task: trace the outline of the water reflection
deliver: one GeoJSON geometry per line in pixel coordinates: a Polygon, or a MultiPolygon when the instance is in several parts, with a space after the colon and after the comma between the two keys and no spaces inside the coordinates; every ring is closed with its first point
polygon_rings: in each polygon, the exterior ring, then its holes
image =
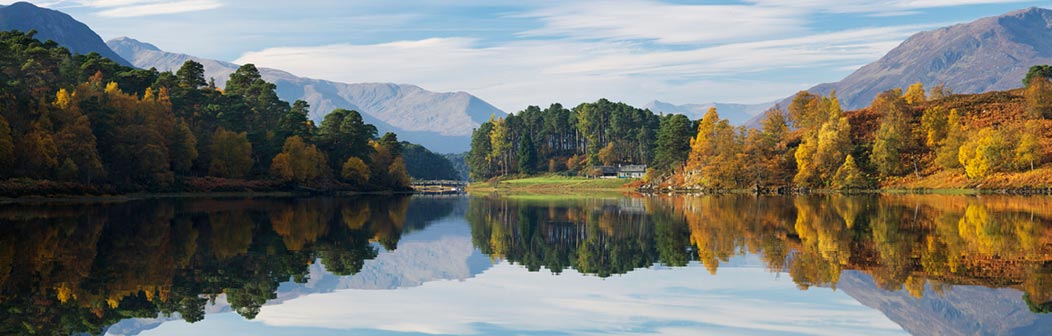
{"type": "Polygon", "coordinates": [[[352,275],[361,269],[365,260],[377,257],[378,249],[371,241],[388,250],[395,250],[402,234],[423,228],[427,219],[447,215],[453,210],[449,203],[433,202],[408,212],[409,197],[355,199],[259,199],[151,200],[108,205],[15,205],[0,207],[0,312],[0,334],[40,333],[44,334],[101,333],[108,325],[130,317],[151,318],[176,313],[190,323],[204,318],[205,306],[223,294],[233,310],[248,319],[255,317],[264,303],[275,298],[279,284],[290,281],[298,283],[307,282],[309,266],[318,259],[330,273],[352,275]],[[406,217],[418,219],[407,225],[406,217]]]}
{"type": "MultiPolygon", "coordinates": [[[[1052,327],[1052,320],[1035,314],[1052,311],[1052,197],[870,195],[864,196],[763,197],[739,196],[702,197],[662,196],[627,198],[495,197],[256,198],[148,200],[108,204],[17,204],[0,206],[0,312],[0,334],[49,334],[100,333],[123,319],[169,316],[191,322],[201,321],[214,305],[228,305],[242,320],[293,310],[294,304],[262,308],[291,296],[343,288],[398,288],[400,281],[415,286],[439,279],[464,279],[489,269],[490,277],[470,283],[448,283],[438,286],[448,295],[489,299],[503,295],[501,307],[519,307],[531,298],[502,294],[501,286],[530,281],[541,294],[550,286],[570,283],[576,286],[553,291],[595,302],[624,298],[604,291],[647,287],[637,281],[667,280],[669,288],[678,288],[680,280],[714,281],[718,275],[741,282],[744,274],[727,271],[747,258],[773,274],[786,274],[799,289],[841,288],[857,301],[879,310],[907,330],[922,333],[1006,334],[1043,332],[1052,327]],[[463,240],[438,240],[426,248],[413,247],[394,260],[404,236],[426,235],[432,222],[445,218],[463,240]],[[603,285],[576,278],[579,274],[620,280],[603,285]],[[522,269],[532,272],[546,270],[567,279],[556,281],[535,273],[519,274],[522,269]],[[672,268],[671,274],[656,274],[639,268],[672,268]],[[486,257],[493,261],[507,261],[490,270],[486,257]]],[[[345,293],[344,297],[385,303],[384,298],[442,306],[449,298],[403,292],[345,293]]],[[[378,318],[354,320],[340,314],[331,320],[365,329],[378,318]]],[[[798,291],[766,293],[781,297],[822,297],[826,291],[798,291]]],[[[720,303],[675,303],[683,317],[694,307],[720,303]]],[[[481,310],[473,323],[486,323],[510,316],[487,316],[481,310]]],[[[441,329],[457,333],[477,330],[459,325],[441,329]]],[[[657,287],[645,295],[676,298],[657,287]]],[[[608,317],[609,321],[622,321],[632,315],[608,317]]],[[[403,311],[408,307],[388,307],[385,311],[403,311]]],[[[504,333],[516,329],[480,329],[504,333]]],[[[741,296],[723,299],[750,301],[741,296]]]]}
{"type": "Polygon", "coordinates": [[[889,291],[904,289],[919,299],[928,287],[937,294],[952,285],[975,285],[998,288],[1009,287],[1024,291],[1023,298],[1033,312],[1048,312],[1052,306],[1052,198],[987,196],[981,197],[928,195],[838,196],[753,198],[749,196],[663,197],[606,200],[590,199],[550,199],[473,197],[468,215],[475,245],[489,255],[521,264],[532,271],[544,267],[558,272],[568,267],[605,278],[657,263],[679,267],[694,259],[715,275],[721,263],[741,254],[758,254],[771,272],[787,272],[802,290],[814,286],[835,287],[844,270],[858,270],[871,276],[879,287],[889,291]]]}

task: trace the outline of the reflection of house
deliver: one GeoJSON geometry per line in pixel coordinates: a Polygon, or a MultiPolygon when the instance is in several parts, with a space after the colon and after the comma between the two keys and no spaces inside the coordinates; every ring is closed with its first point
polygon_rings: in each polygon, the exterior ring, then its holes
{"type": "Polygon", "coordinates": [[[645,165],[624,165],[619,167],[617,176],[621,178],[643,178],[646,172],[647,166],[645,165]]]}

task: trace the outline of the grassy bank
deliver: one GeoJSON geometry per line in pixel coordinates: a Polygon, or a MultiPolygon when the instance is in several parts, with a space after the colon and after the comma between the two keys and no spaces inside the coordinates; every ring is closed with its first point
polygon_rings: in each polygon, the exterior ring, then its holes
{"type": "Polygon", "coordinates": [[[468,186],[468,192],[498,192],[544,194],[555,194],[589,192],[624,192],[635,191],[636,187],[629,185],[639,179],[597,179],[581,177],[573,177],[552,175],[508,179],[490,182],[482,182],[474,183],[468,186]]]}

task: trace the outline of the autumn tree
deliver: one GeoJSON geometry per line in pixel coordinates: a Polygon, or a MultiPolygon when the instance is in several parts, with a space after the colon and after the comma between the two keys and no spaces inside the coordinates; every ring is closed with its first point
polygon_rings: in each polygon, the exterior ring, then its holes
{"type": "Polygon", "coordinates": [[[912,105],[922,103],[926,101],[925,90],[924,85],[920,82],[916,82],[908,87],[906,91],[902,96],[906,104],[912,105]]]}
{"type": "Polygon", "coordinates": [[[272,160],[271,173],[285,181],[292,181],[301,184],[309,184],[328,175],[330,171],[324,154],[317,149],[315,145],[307,143],[298,136],[292,136],[286,139],[282,152],[272,160]]]}
{"type": "MultiPolygon", "coordinates": [[[[908,146],[911,134],[908,118],[905,113],[905,103],[909,103],[910,99],[918,99],[918,97],[910,97],[910,91],[905,95],[905,99],[901,98],[892,91],[886,91],[875,98],[871,106],[875,110],[881,112],[884,116],[879,127],[874,136],[874,141],[870,159],[882,176],[893,176],[902,173],[902,155],[908,146]]],[[[909,89],[920,92],[920,99],[923,99],[923,88],[916,84],[909,89]]]]}
{"type": "Polygon", "coordinates": [[[946,169],[953,169],[962,167],[959,158],[959,150],[966,140],[966,136],[963,130],[959,115],[957,109],[951,109],[946,119],[946,135],[939,144],[936,150],[936,163],[946,169]]]}
{"type": "Polygon", "coordinates": [[[341,176],[343,179],[356,185],[364,185],[369,181],[370,177],[369,168],[366,163],[359,158],[355,157],[350,157],[343,165],[341,172],[341,176]]]}
{"type": "Polygon", "coordinates": [[[244,177],[251,169],[253,164],[252,159],[252,145],[249,143],[246,132],[237,133],[220,128],[218,128],[212,137],[211,154],[211,165],[209,169],[209,174],[213,176],[223,177],[240,178],[244,177]]]}
{"type": "Polygon", "coordinates": [[[962,145],[959,150],[958,158],[968,177],[975,178],[985,177],[994,172],[998,172],[1010,157],[1006,157],[1010,145],[1005,139],[1004,135],[1000,131],[990,128],[982,128],[977,134],[962,145]]]}
{"type": "Polygon", "coordinates": [[[500,168],[500,175],[504,175],[508,174],[510,167],[510,152],[512,144],[509,138],[510,131],[504,118],[498,118],[492,121],[493,126],[490,132],[490,141],[491,151],[487,156],[488,161],[496,163],[500,168]]]}
{"type": "Polygon", "coordinates": [[[868,187],[868,184],[862,172],[857,165],[853,156],[849,155],[845,158],[843,165],[841,165],[833,176],[832,187],[836,189],[862,189],[868,187]]]}
{"type": "Polygon", "coordinates": [[[826,120],[825,116],[818,114],[819,110],[818,106],[822,98],[806,91],[800,91],[795,95],[788,108],[788,120],[794,127],[803,129],[816,127],[826,120]]]}
{"type": "Polygon", "coordinates": [[[792,173],[788,169],[791,160],[787,155],[786,135],[789,131],[785,116],[777,107],[766,112],[760,130],[750,129],[745,140],[743,151],[747,157],[744,169],[748,171],[751,179],[756,185],[765,186],[773,183],[782,182],[792,173]]]}
{"type": "Polygon", "coordinates": [[[939,144],[945,139],[947,131],[949,113],[947,109],[939,104],[926,109],[922,115],[921,124],[921,129],[922,133],[925,138],[925,145],[931,148],[935,148],[939,144]]]}
{"type": "Polygon", "coordinates": [[[807,115],[825,116],[825,118],[817,128],[808,129],[795,153],[795,157],[797,165],[797,172],[793,182],[805,186],[828,186],[830,181],[837,169],[841,166],[851,147],[850,130],[850,125],[847,118],[843,114],[838,100],[834,94],[824,98],[820,98],[813,110],[809,111],[807,115]]]}
{"type": "Polygon", "coordinates": [[[1013,164],[1017,170],[1034,170],[1037,164],[1041,162],[1041,154],[1042,150],[1040,146],[1039,140],[1042,135],[1040,124],[1035,121],[1028,121],[1022,128],[1015,146],[1013,164]]]}
{"type": "Polygon", "coordinates": [[[1030,79],[1025,89],[1024,95],[1026,103],[1026,108],[1032,118],[1052,118],[1052,79],[1044,76],[1038,76],[1030,79]]]}

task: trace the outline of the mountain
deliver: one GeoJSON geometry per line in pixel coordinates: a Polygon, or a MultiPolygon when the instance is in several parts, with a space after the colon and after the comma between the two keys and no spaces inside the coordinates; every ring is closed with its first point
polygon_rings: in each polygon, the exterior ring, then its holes
{"type": "Polygon", "coordinates": [[[1008,288],[990,288],[979,286],[954,286],[944,289],[942,293],[937,293],[928,288],[920,299],[914,298],[905,290],[891,292],[881,289],[869,275],[856,271],[846,271],[841,274],[837,287],[860,303],[880,311],[893,321],[912,334],[919,335],[1049,335],[1052,331],[1052,315],[1032,313],[1024,302],[1020,291],[1008,288]]]}
{"type": "MultiPolygon", "coordinates": [[[[835,90],[844,108],[850,110],[866,107],[876,95],[888,89],[905,88],[914,83],[921,82],[927,89],[942,83],[954,93],[978,93],[1011,89],[1022,86],[1021,80],[1032,65],[1052,64],[1052,10],[1033,7],[996,16],[984,18],[971,22],[918,33],[910,37],[877,61],[864,66],[838,82],[819,84],[807,90],[812,93],[825,95],[835,90]]],[[[781,107],[788,106],[792,96],[778,102],[781,107]]],[[[746,125],[754,126],[759,124],[759,118],[753,118],[746,125]]]]}
{"type": "MultiPolygon", "coordinates": [[[[507,114],[484,101],[465,92],[435,93],[413,85],[382,83],[357,83],[351,84],[299,77],[284,71],[266,68],[259,68],[263,78],[276,84],[278,93],[283,100],[292,101],[300,99],[308,102],[311,107],[310,118],[319,124],[327,113],[337,108],[353,109],[362,113],[367,122],[376,125],[381,134],[389,131],[397,133],[400,139],[421,144],[434,152],[445,153],[457,153],[469,150],[471,131],[492,115],[502,116],[507,114]]],[[[218,87],[222,87],[231,73],[239,67],[235,64],[164,51],[151,44],[124,37],[107,41],[108,46],[119,55],[131,61],[134,66],[142,68],[155,68],[161,71],[176,71],[186,60],[193,60],[204,65],[206,77],[214,78],[218,87]]]]}
{"type": "Polygon", "coordinates": [[[14,30],[24,31],[37,30],[36,38],[42,40],[52,40],[76,54],[86,54],[94,52],[111,59],[122,65],[131,66],[129,62],[112,51],[95,32],[86,25],[66,14],[58,11],[42,8],[26,2],[19,2],[6,6],[0,6],[0,29],[5,31],[14,30]]]}
{"type": "Polygon", "coordinates": [[[699,120],[710,107],[716,107],[721,118],[727,119],[734,125],[742,125],[751,119],[761,115],[772,106],[772,103],[752,104],[735,104],[717,103],[695,104],[676,105],[656,100],[645,104],[643,107],[652,111],[667,114],[683,114],[693,120],[699,120]]]}

